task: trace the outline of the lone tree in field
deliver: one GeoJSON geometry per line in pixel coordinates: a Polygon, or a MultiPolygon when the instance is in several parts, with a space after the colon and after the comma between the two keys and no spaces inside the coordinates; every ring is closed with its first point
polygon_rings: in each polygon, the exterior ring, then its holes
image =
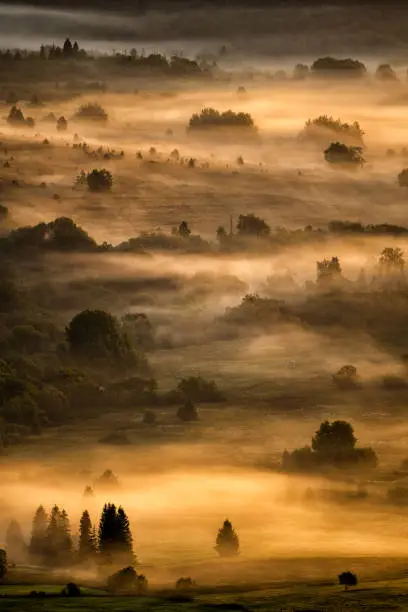
{"type": "Polygon", "coordinates": [[[177,412],[177,416],[182,420],[186,422],[190,422],[198,420],[198,413],[196,408],[191,399],[187,399],[184,405],[179,408],[177,412]]]}
{"type": "Polygon", "coordinates": [[[239,551],[239,539],[237,534],[233,528],[231,522],[227,519],[223,522],[223,526],[219,530],[216,539],[216,544],[215,548],[220,556],[224,557],[237,555],[239,551]]]}
{"type": "Polygon", "coordinates": [[[85,104],[79,107],[74,116],[74,119],[93,122],[106,123],[108,119],[108,115],[106,112],[97,102],[85,104]]]}
{"type": "Polygon", "coordinates": [[[347,572],[343,572],[338,576],[339,584],[344,586],[345,587],[345,591],[347,591],[349,587],[356,586],[358,582],[357,575],[349,571],[345,571],[347,572]]]}
{"type": "Polygon", "coordinates": [[[108,170],[104,169],[95,169],[87,174],[86,178],[87,184],[89,191],[94,192],[103,192],[110,191],[112,187],[113,183],[113,179],[112,175],[108,170]]]}
{"type": "Polygon", "coordinates": [[[362,147],[348,146],[339,142],[332,142],[328,148],[324,152],[325,161],[332,165],[342,166],[348,168],[354,168],[364,166],[365,160],[362,154],[362,147]]]}

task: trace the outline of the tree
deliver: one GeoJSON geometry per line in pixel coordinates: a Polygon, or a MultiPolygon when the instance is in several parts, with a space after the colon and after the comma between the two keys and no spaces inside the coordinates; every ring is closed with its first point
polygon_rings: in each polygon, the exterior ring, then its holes
{"type": "Polygon", "coordinates": [[[91,521],[90,516],[87,510],[85,510],[82,515],[80,521],[80,526],[79,543],[78,554],[81,561],[86,561],[91,559],[95,557],[96,551],[96,543],[94,539],[94,534],[91,521]]]}
{"type": "Polygon", "coordinates": [[[1,582],[4,578],[7,572],[7,555],[5,550],[1,549],[0,550],[0,580],[1,582]]]}
{"type": "Polygon", "coordinates": [[[192,376],[190,377],[181,379],[177,386],[177,391],[184,397],[196,402],[217,402],[224,401],[225,397],[218,388],[214,381],[208,381],[200,376],[192,376]]]}
{"type": "Polygon", "coordinates": [[[311,71],[315,74],[321,74],[323,75],[331,73],[343,76],[350,76],[361,77],[365,75],[367,71],[363,63],[360,62],[351,58],[339,59],[328,56],[328,57],[319,58],[312,64],[311,71]]]}
{"type": "Polygon", "coordinates": [[[352,365],[343,365],[333,376],[333,381],[339,388],[344,389],[354,389],[360,387],[360,378],[358,375],[356,367],[352,365]]]}
{"type": "Polygon", "coordinates": [[[387,276],[392,275],[402,275],[404,272],[405,263],[404,252],[400,248],[396,247],[388,247],[383,249],[380,256],[379,261],[379,266],[381,275],[387,276]]]}
{"type": "Polygon", "coordinates": [[[324,152],[325,159],[329,164],[353,168],[364,166],[365,160],[362,154],[362,148],[355,146],[348,146],[339,142],[332,142],[328,148],[324,152]]]}
{"type": "Polygon", "coordinates": [[[216,539],[216,544],[215,548],[220,556],[224,557],[237,555],[239,551],[239,539],[237,534],[233,528],[231,522],[227,519],[223,522],[223,526],[219,530],[216,539]]]}
{"type": "Polygon", "coordinates": [[[225,128],[243,128],[248,131],[256,131],[253,119],[249,113],[240,112],[236,113],[231,110],[220,112],[213,108],[204,108],[200,113],[196,113],[191,116],[188,126],[188,130],[203,130],[225,128]]]}
{"type": "Polygon", "coordinates": [[[7,122],[11,125],[16,127],[20,127],[25,125],[25,120],[23,112],[16,106],[12,106],[12,107],[7,118],[7,122]]]}
{"type": "Polygon", "coordinates": [[[116,509],[115,504],[107,503],[104,507],[101,515],[98,534],[100,554],[106,563],[111,563],[118,560],[122,563],[132,563],[134,559],[131,533],[128,518],[123,508],[116,509]]]}
{"type": "Polygon", "coordinates": [[[73,47],[71,42],[69,38],[66,38],[66,39],[64,43],[62,52],[64,57],[67,58],[71,57],[73,54],[73,47]]]}
{"type": "Polygon", "coordinates": [[[393,82],[398,81],[398,78],[395,72],[389,64],[382,64],[377,67],[375,74],[375,77],[379,80],[385,82],[393,82]]]}
{"type": "Polygon", "coordinates": [[[192,579],[191,577],[180,577],[176,582],[175,588],[179,591],[186,592],[190,591],[195,587],[195,583],[192,579]]]}
{"type": "Polygon", "coordinates": [[[331,116],[325,115],[320,115],[319,117],[306,121],[304,128],[300,135],[301,140],[309,140],[321,142],[327,141],[330,143],[334,135],[342,140],[346,144],[362,145],[364,133],[357,121],[350,123],[344,122],[339,119],[335,119],[331,116]]]}
{"type": "Polygon", "coordinates": [[[397,178],[400,187],[408,187],[408,168],[405,168],[399,173],[397,178]]]}
{"type": "Polygon", "coordinates": [[[246,215],[239,215],[237,226],[237,230],[239,235],[246,236],[255,236],[259,237],[268,236],[270,232],[270,228],[268,224],[262,219],[258,217],[251,213],[246,215]]]}
{"type": "Polygon", "coordinates": [[[122,334],[117,320],[110,314],[104,311],[96,310],[85,310],[76,315],[71,321],[66,329],[66,336],[71,352],[76,355],[91,358],[106,358],[118,360],[122,360],[128,357],[131,352],[131,349],[126,337],[122,334]]]}
{"type": "Polygon", "coordinates": [[[294,69],[293,74],[293,79],[296,80],[303,80],[307,78],[310,74],[310,71],[308,66],[304,64],[297,64],[294,69]]]}
{"type": "Polygon", "coordinates": [[[6,548],[8,557],[12,563],[17,564],[21,564],[25,562],[27,558],[27,546],[24,539],[20,525],[16,520],[12,520],[9,525],[6,532],[6,548]]]}
{"type": "Polygon", "coordinates": [[[94,122],[105,123],[108,121],[108,114],[98,103],[94,102],[85,104],[79,107],[74,116],[74,119],[94,122]]]}
{"type": "Polygon", "coordinates": [[[345,571],[347,572],[342,572],[338,577],[339,583],[340,585],[344,585],[345,589],[345,591],[347,591],[349,587],[356,586],[358,582],[357,575],[349,571],[345,571]]]}
{"type": "Polygon", "coordinates": [[[64,116],[62,116],[57,120],[56,127],[57,131],[62,132],[67,130],[68,124],[68,123],[64,116]]]}
{"type": "Polygon", "coordinates": [[[335,280],[341,279],[342,272],[340,264],[338,257],[333,257],[330,259],[326,259],[326,258],[321,261],[316,262],[317,272],[317,283],[320,285],[328,284],[335,280]]]}
{"type": "Polygon", "coordinates": [[[198,414],[197,410],[192,401],[188,399],[183,406],[180,407],[177,412],[177,416],[183,421],[190,422],[198,420],[198,414]]]}
{"type": "Polygon", "coordinates": [[[71,582],[64,587],[65,588],[61,591],[61,595],[65,597],[79,597],[81,594],[80,586],[79,588],[75,583],[71,582]]]}
{"type": "Polygon", "coordinates": [[[139,346],[146,350],[152,349],[155,344],[154,330],[151,322],[145,313],[127,313],[121,320],[122,326],[134,346],[139,346]]]}
{"type": "Polygon", "coordinates": [[[110,191],[112,187],[113,183],[113,179],[112,175],[108,170],[104,169],[95,169],[87,174],[86,178],[87,184],[89,191],[94,192],[103,192],[110,191]]]}
{"type": "Polygon", "coordinates": [[[352,425],[345,421],[337,420],[332,422],[326,421],[322,422],[312,439],[312,449],[317,452],[322,453],[330,453],[338,451],[350,451],[354,450],[357,440],[354,435],[354,431],[352,425]]]}
{"type": "Polygon", "coordinates": [[[31,538],[29,546],[29,553],[33,560],[42,560],[44,556],[46,548],[46,534],[48,518],[43,506],[39,506],[35,513],[33,520],[31,538]]]}
{"type": "Polygon", "coordinates": [[[183,238],[189,238],[191,234],[191,231],[186,221],[182,221],[179,226],[178,229],[178,235],[183,238]]]}
{"type": "Polygon", "coordinates": [[[224,227],[223,226],[219,226],[216,231],[216,236],[219,243],[221,245],[225,243],[227,237],[227,233],[224,227]]]}

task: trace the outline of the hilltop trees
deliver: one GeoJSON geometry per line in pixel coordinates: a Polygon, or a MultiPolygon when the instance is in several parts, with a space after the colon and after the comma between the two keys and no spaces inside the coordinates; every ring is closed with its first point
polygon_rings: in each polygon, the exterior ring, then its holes
{"type": "Polygon", "coordinates": [[[320,286],[324,286],[331,285],[333,281],[336,281],[340,279],[342,275],[342,271],[338,257],[333,257],[330,259],[326,259],[326,258],[321,261],[316,262],[317,274],[317,284],[320,286]]]}
{"type": "Polygon", "coordinates": [[[225,557],[237,555],[239,551],[239,539],[237,534],[233,528],[231,522],[227,519],[223,522],[223,526],[218,530],[218,533],[216,539],[216,544],[215,548],[221,557],[225,557]]]}
{"type": "Polygon", "coordinates": [[[310,119],[306,122],[303,130],[300,135],[300,139],[321,142],[327,142],[328,145],[334,136],[341,138],[344,143],[352,145],[363,145],[363,139],[364,133],[357,121],[351,123],[343,122],[339,119],[335,119],[331,116],[326,115],[322,115],[314,119],[310,119]]]}
{"type": "Polygon", "coordinates": [[[8,124],[14,127],[34,127],[35,123],[32,117],[25,118],[23,112],[16,106],[12,106],[8,115],[7,120],[8,124]]]}
{"type": "Polygon", "coordinates": [[[239,235],[244,236],[254,236],[258,237],[267,236],[270,234],[270,228],[268,224],[262,219],[251,213],[246,215],[239,215],[237,224],[236,228],[239,235]]]}
{"type": "Polygon", "coordinates": [[[74,119],[78,120],[102,123],[107,123],[109,116],[99,103],[95,102],[91,102],[80,106],[74,115],[74,119]]]}

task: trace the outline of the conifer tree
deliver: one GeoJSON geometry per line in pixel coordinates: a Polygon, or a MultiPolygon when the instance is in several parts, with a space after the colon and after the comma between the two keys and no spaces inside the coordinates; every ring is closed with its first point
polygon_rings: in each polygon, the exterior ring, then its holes
{"type": "Polygon", "coordinates": [[[67,512],[63,509],[59,515],[59,534],[58,532],[59,547],[58,552],[62,562],[65,564],[69,563],[71,559],[72,547],[72,542],[70,526],[69,518],[67,512]]]}
{"type": "Polygon", "coordinates": [[[133,559],[133,540],[131,532],[128,518],[123,508],[119,507],[117,514],[116,520],[117,524],[117,544],[118,552],[124,557],[123,561],[128,563],[132,563],[133,559]]]}
{"type": "Polygon", "coordinates": [[[9,525],[6,532],[6,549],[9,560],[13,563],[20,564],[26,562],[27,552],[27,548],[22,532],[20,525],[16,520],[12,520],[9,525]]]}
{"type": "Polygon", "coordinates": [[[89,514],[87,510],[85,510],[82,515],[80,521],[79,549],[78,551],[80,560],[88,560],[95,556],[96,549],[96,543],[95,530],[92,526],[91,520],[89,514]]]}
{"type": "Polygon", "coordinates": [[[39,506],[33,518],[31,539],[29,546],[29,555],[35,560],[42,560],[45,554],[46,542],[47,519],[47,515],[43,506],[39,506]]]}
{"type": "Polygon", "coordinates": [[[128,518],[122,506],[117,510],[115,504],[105,504],[102,513],[99,526],[99,551],[103,559],[107,562],[112,562],[115,558],[120,559],[121,563],[132,563],[134,560],[132,542],[132,537],[128,518]]]}
{"type": "Polygon", "coordinates": [[[108,503],[104,505],[100,520],[98,533],[99,547],[100,554],[104,557],[104,560],[108,562],[113,560],[111,558],[114,551],[116,539],[116,505],[108,503]]]}
{"type": "Polygon", "coordinates": [[[232,526],[231,522],[227,518],[223,524],[222,528],[219,529],[216,540],[216,544],[215,548],[220,556],[230,556],[238,554],[239,548],[239,540],[238,536],[232,526]]]}

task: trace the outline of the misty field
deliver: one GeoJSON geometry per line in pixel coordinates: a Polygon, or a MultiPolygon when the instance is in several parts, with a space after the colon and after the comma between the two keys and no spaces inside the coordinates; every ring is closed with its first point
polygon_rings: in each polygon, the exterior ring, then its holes
{"type": "Polygon", "coordinates": [[[284,59],[281,71],[270,62],[248,55],[255,67],[249,68],[227,47],[190,58],[136,49],[94,54],[69,37],[59,45],[42,45],[34,51],[0,50],[0,466],[0,607],[9,610],[242,610],[408,610],[406,510],[408,505],[408,279],[406,270],[408,181],[407,62],[404,53],[391,65],[353,58],[320,57],[306,65],[284,59]]]}

